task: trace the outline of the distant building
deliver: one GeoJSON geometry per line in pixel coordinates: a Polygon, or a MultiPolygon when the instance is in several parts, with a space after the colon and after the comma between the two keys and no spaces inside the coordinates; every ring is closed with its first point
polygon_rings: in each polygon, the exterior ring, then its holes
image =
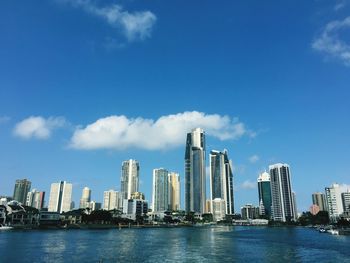
{"type": "Polygon", "coordinates": [[[82,191],[82,196],[80,200],[79,208],[83,208],[81,209],[87,208],[89,207],[89,203],[91,200],[91,189],[87,188],[89,187],[84,187],[82,191]]]}
{"type": "Polygon", "coordinates": [[[187,134],[185,156],[185,212],[194,212],[202,215],[205,211],[206,193],[206,178],[205,159],[206,153],[205,138],[205,134],[203,130],[198,128],[192,130],[192,132],[187,134]]]}
{"type": "Polygon", "coordinates": [[[163,212],[169,210],[169,183],[168,176],[169,172],[165,169],[161,168],[157,169],[153,169],[153,181],[152,202],[152,206],[153,212],[163,212]]]}
{"type": "Polygon", "coordinates": [[[317,205],[319,207],[320,211],[328,211],[326,199],[325,194],[318,192],[312,194],[312,201],[313,205],[317,205]]]}
{"type": "Polygon", "coordinates": [[[125,199],[124,198],[123,205],[123,211],[124,217],[126,217],[133,220],[136,220],[138,216],[143,216],[147,214],[148,210],[148,202],[144,200],[130,199],[129,200],[125,199]]]}
{"type": "Polygon", "coordinates": [[[211,202],[211,201],[212,200],[208,199],[207,198],[206,203],[205,213],[212,213],[211,204],[212,206],[211,202]]]}
{"type": "Polygon", "coordinates": [[[259,207],[256,207],[251,204],[246,204],[245,206],[241,207],[241,215],[243,220],[252,219],[258,219],[259,217],[259,207]]]}
{"type": "Polygon", "coordinates": [[[320,209],[318,205],[313,204],[313,206],[312,204],[309,210],[312,215],[317,215],[319,213],[320,209]]]}
{"type": "Polygon", "coordinates": [[[27,195],[30,190],[31,186],[31,182],[26,179],[20,179],[16,181],[14,189],[13,199],[19,202],[24,205],[26,204],[27,196],[27,195]]]}
{"type": "Polygon", "coordinates": [[[100,210],[102,206],[102,204],[98,202],[94,201],[90,201],[92,202],[89,202],[89,207],[91,211],[93,211],[100,210]]]}
{"type": "Polygon", "coordinates": [[[291,177],[290,173],[290,169],[288,164],[284,164],[278,163],[279,164],[270,165],[269,167],[271,183],[272,212],[272,219],[275,221],[287,222],[290,221],[295,221],[297,216],[295,209],[294,199],[292,195],[291,177]]]}
{"type": "Polygon", "coordinates": [[[298,218],[297,205],[296,197],[296,194],[293,190],[292,193],[292,199],[293,203],[294,217],[295,222],[298,218]]]}
{"type": "Polygon", "coordinates": [[[103,209],[106,210],[121,209],[119,208],[123,205],[118,203],[121,201],[120,194],[118,191],[111,190],[107,191],[104,191],[103,205],[103,209]]]}
{"type": "Polygon", "coordinates": [[[169,187],[169,209],[172,211],[176,211],[180,210],[180,178],[179,174],[174,172],[170,172],[168,176],[169,187]]]}
{"type": "Polygon", "coordinates": [[[7,196],[0,196],[0,205],[7,205],[7,203],[13,200],[13,197],[7,196]]]}
{"type": "Polygon", "coordinates": [[[121,180],[121,195],[122,195],[121,199],[131,199],[131,194],[135,192],[138,192],[139,186],[139,169],[140,169],[138,161],[130,159],[130,160],[125,161],[122,163],[121,180]]]}
{"type": "Polygon", "coordinates": [[[144,193],[140,192],[135,192],[131,194],[131,199],[136,199],[145,200],[145,196],[144,193]]]}
{"type": "Polygon", "coordinates": [[[216,221],[220,221],[225,219],[226,211],[227,207],[226,205],[226,201],[223,199],[219,198],[215,198],[215,199],[211,201],[212,207],[213,220],[216,221]]]}
{"type": "MultiPolygon", "coordinates": [[[[210,152],[210,188],[211,200],[220,199],[224,201],[225,205],[225,214],[230,215],[234,214],[234,207],[233,184],[233,180],[232,163],[229,159],[227,149],[222,152],[214,150],[210,152]]],[[[213,210],[214,213],[214,207],[213,210]]]]}
{"type": "Polygon", "coordinates": [[[325,193],[327,204],[329,215],[330,218],[332,222],[336,222],[339,217],[343,212],[343,206],[341,194],[341,189],[339,185],[335,183],[330,186],[325,188],[325,193]]]}
{"type": "Polygon", "coordinates": [[[271,193],[271,185],[270,174],[266,172],[263,173],[258,176],[258,185],[259,203],[260,211],[261,215],[265,216],[270,219],[271,215],[272,202],[271,193]]]}
{"type": "Polygon", "coordinates": [[[33,191],[28,192],[27,196],[26,205],[32,207],[36,208],[36,209],[40,210],[44,207],[44,203],[45,193],[46,192],[38,191],[35,189],[31,190],[33,191]]]}
{"type": "Polygon", "coordinates": [[[346,192],[341,194],[342,198],[343,208],[344,212],[350,212],[350,192],[349,190],[346,192]]]}
{"type": "Polygon", "coordinates": [[[48,209],[49,212],[56,212],[60,213],[69,211],[71,210],[72,200],[72,184],[65,181],[59,181],[61,182],[51,184],[50,195],[48,209]]]}

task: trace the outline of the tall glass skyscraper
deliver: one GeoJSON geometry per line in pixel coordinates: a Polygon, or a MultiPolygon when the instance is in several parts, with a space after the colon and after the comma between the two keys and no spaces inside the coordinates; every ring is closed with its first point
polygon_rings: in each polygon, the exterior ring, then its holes
{"type": "MultiPolygon", "coordinates": [[[[234,214],[234,203],[233,184],[233,180],[232,163],[229,159],[227,149],[222,152],[214,150],[210,152],[210,186],[211,200],[220,199],[224,201],[225,205],[225,214],[234,214]]],[[[212,209],[213,211],[213,204],[212,209]]],[[[218,200],[215,201],[218,202],[218,200]]]]}
{"type": "Polygon", "coordinates": [[[205,156],[205,134],[203,130],[198,128],[192,130],[192,132],[187,134],[185,156],[185,212],[193,212],[201,214],[205,213],[206,191],[205,156]]]}
{"type": "Polygon", "coordinates": [[[297,216],[296,214],[294,201],[292,194],[292,190],[289,165],[285,164],[277,163],[279,164],[270,165],[269,168],[271,180],[271,186],[272,208],[272,219],[276,221],[280,221],[284,222],[291,221],[295,221],[297,216]]]}
{"type": "Polygon", "coordinates": [[[168,177],[169,185],[169,209],[173,211],[177,211],[180,210],[180,178],[179,174],[174,172],[170,172],[168,177]]]}
{"type": "Polygon", "coordinates": [[[258,190],[259,198],[260,210],[260,214],[265,216],[270,219],[271,213],[272,200],[271,197],[271,187],[270,174],[266,172],[265,172],[261,174],[260,174],[257,181],[258,181],[258,190]]]}
{"type": "Polygon", "coordinates": [[[138,192],[139,186],[139,162],[135,160],[130,159],[130,160],[125,161],[122,163],[121,180],[121,189],[122,199],[131,199],[131,195],[135,192],[138,192]]]}
{"type": "Polygon", "coordinates": [[[26,204],[27,196],[27,195],[30,190],[31,186],[31,182],[26,179],[20,179],[16,181],[14,189],[13,199],[23,204],[24,205],[26,204]]]}
{"type": "Polygon", "coordinates": [[[166,169],[160,168],[158,169],[154,169],[153,172],[153,181],[152,202],[152,206],[153,212],[163,212],[169,210],[170,197],[169,194],[169,181],[168,179],[169,173],[166,169]]]}

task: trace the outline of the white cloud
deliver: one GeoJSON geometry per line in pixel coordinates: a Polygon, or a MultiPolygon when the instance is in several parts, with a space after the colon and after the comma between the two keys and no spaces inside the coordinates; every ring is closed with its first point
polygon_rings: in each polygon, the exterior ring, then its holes
{"type": "Polygon", "coordinates": [[[128,40],[130,42],[138,40],[143,40],[150,37],[152,32],[152,29],[157,19],[157,17],[152,12],[148,11],[141,11],[131,12],[123,10],[122,6],[116,4],[112,4],[102,7],[97,5],[94,1],[88,0],[61,0],[61,2],[67,2],[71,4],[75,7],[83,9],[87,13],[100,17],[112,26],[120,29],[128,40]]]}
{"type": "Polygon", "coordinates": [[[51,136],[52,130],[63,126],[67,123],[63,117],[50,117],[46,119],[40,116],[32,116],[16,124],[14,131],[14,135],[26,139],[34,138],[41,139],[47,139],[51,136]]]}
{"type": "Polygon", "coordinates": [[[240,187],[242,189],[247,189],[245,190],[252,189],[256,188],[257,184],[256,182],[248,180],[247,180],[243,182],[240,187]]]}
{"type": "Polygon", "coordinates": [[[337,20],[333,21],[327,24],[321,34],[312,44],[312,48],[316,50],[324,53],[329,56],[336,58],[343,62],[346,66],[350,66],[350,44],[340,38],[342,37],[338,36],[345,30],[350,30],[350,16],[341,21],[337,20]]]}
{"type": "Polygon", "coordinates": [[[336,11],[340,11],[339,10],[344,8],[347,4],[348,1],[346,0],[341,0],[339,1],[338,1],[334,7],[335,12],[336,11]]]}
{"type": "Polygon", "coordinates": [[[243,123],[239,122],[237,118],[232,118],[215,114],[206,114],[201,112],[193,111],[163,116],[156,120],[139,117],[137,118],[128,118],[124,115],[116,116],[111,116],[99,119],[83,128],[77,128],[72,137],[70,147],[77,149],[91,150],[94,149],[123,149],[132,147],[149,150],[154,150],[171,148],[184,145],[187,132],[191,131],[193,128],[200,127],[204,129],[207,135],[215,137],[221,140],[237,139],[245,135],[249,135],[243,123]]]}
{"type": "Polygon", "coordinates": [[[249,157],[249,162],[251,163],[255,163],[260,160],[260,157],[259,156],[255,154],[256,155],[251,155],[253,156],[249,157]]]}

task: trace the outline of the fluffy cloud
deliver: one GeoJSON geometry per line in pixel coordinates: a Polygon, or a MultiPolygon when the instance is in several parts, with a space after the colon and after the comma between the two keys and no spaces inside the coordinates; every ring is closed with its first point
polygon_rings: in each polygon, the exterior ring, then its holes
{"type": "Polygon", "coordinates": [[[26,139],[34,138],[39,139],[48,139],[51,135],[53,129],[64,126],[66,122],[64,118],[60,117],[50,117],[46,119],[40,116],[32,116],[16,124],[14,131],[14,135],[26,139]]]}
{"type": "Polygon", "coordinates": [[[143,40],[151,36],[152,29],[157,19],[153,13],[149,11],[144,11],[130,12],[123,10],[122,6],[115,4],[108,5],[103,7],[96,5],[96,3],[90,0],[61,0],[61,2],[67,2],[71,4],[75,7],[83,9],[86,12],[95,16],[99,17],[103,19],[112,26],[120,29],[128,40],[130,42],[138,40],[143,40]]]}
{"type": "Polygon", "coordinates": [[[150,119],[145,119],[141,117],[135,118],[128,118],[125,116],[111,116],[99,119],[83,128],[78,128],[74,133],[71,139],[71,147],[77,149],[89,150],[96,149],[124,149],[129,147],[151,150],[163,149],[176,147],[184,144],[186,133],[197,127],[203,128],[207,135],[215,137],[221,140],[237,139],[246,134],[249,136],[250,132],[246,130],[245,125],[236,118],[232,118],[215,114],[206,114],[201,112],[193,111],[163,116],[156,120],[150,119]]]}
{"type": "Polygon", "coordinates": [[[243,189],[247,189],[245,190],[251,189],[255,189],[257,185],[257,182],[247,180],[242,183],[240,188],[243,189]]]}
{"type": "Polygon", "coordinates": [[[314,40],[312,44],[312,48],[316,50],[338,59],[343,62],[346,66],[350,66],[350,43],[348,43],[344,40],[342,40],[339,36],[342,31],[350,29],[350,16],[341,21],[337,20],[328,23],[318,38],[314,40]]]}
{"type": "Polygon", "coordinates": [[[252,163],[257,163],[255,162],[259,161],[260,157],[258,155],[254,155],[250,157],[249,158],[249,162],[252,163]]]}

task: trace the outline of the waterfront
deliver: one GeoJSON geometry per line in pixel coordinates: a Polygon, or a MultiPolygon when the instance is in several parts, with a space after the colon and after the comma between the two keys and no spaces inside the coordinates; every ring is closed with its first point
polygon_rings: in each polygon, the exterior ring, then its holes
{"type": "Polygon", "coordinates": [[[215,226],[211,227],[158,228],[142,229],[78,230],[47,230],[9,231],[0,233],[0,262],[97,262],[101,260],[105,262],[350,262],[350,236],[335,236],[327,234],[322,234],[313,229],[297,227],[282,228],[260,227],[215,226]]]}

